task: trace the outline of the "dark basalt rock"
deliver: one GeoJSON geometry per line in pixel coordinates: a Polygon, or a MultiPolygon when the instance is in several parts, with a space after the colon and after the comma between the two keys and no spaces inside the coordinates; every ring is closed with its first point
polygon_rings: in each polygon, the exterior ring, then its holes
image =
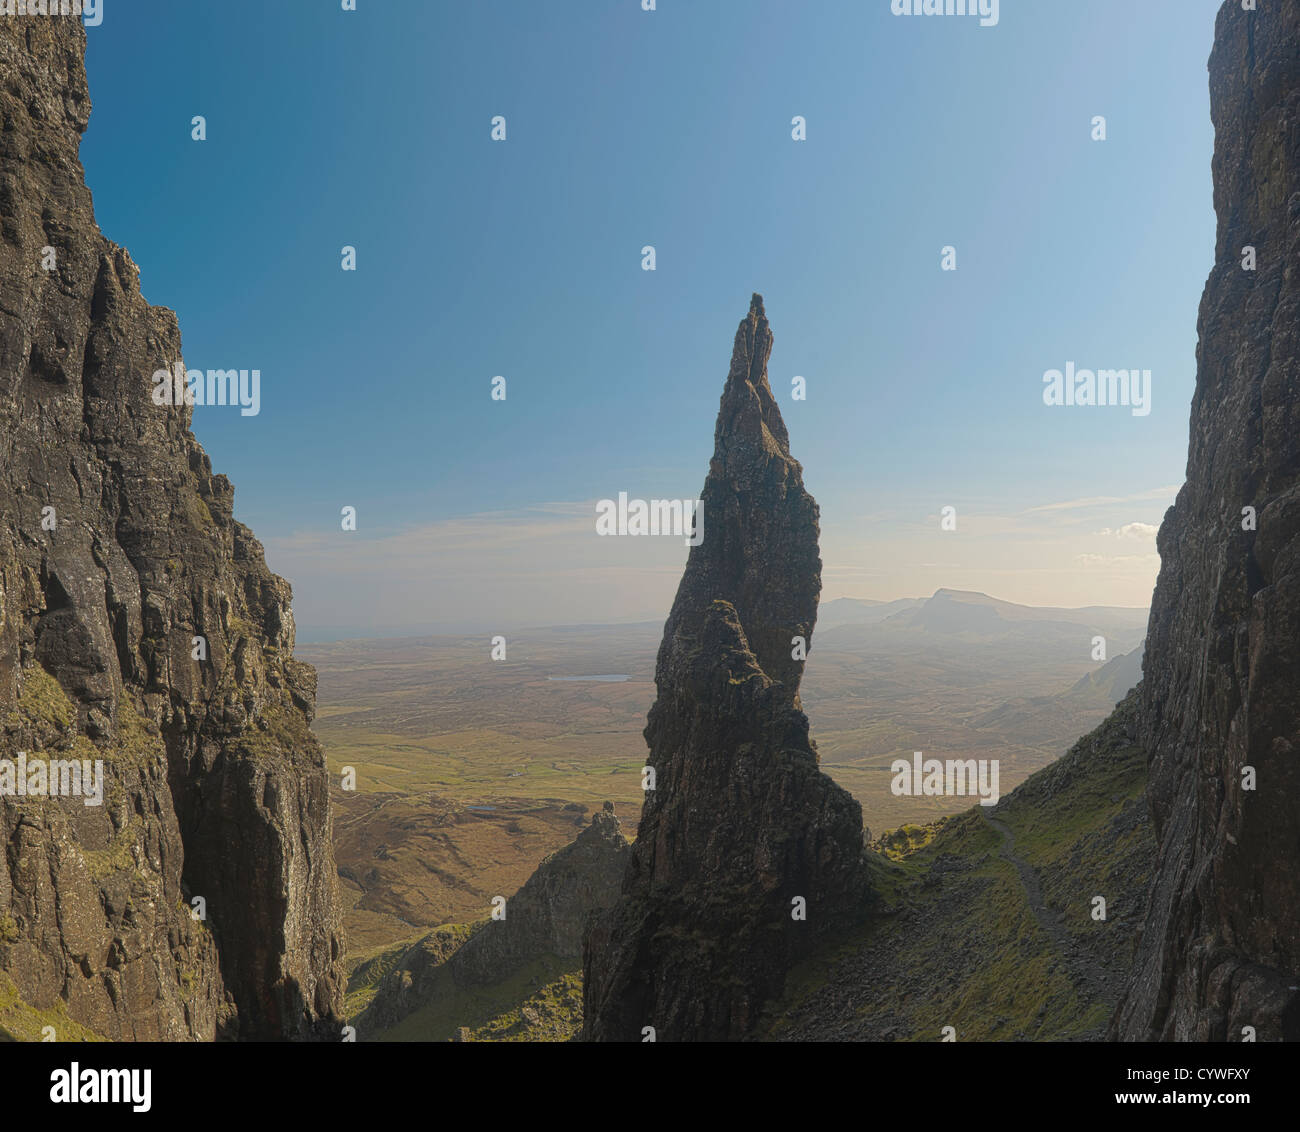
{"type": "Polygon", "coordinates": [[[336,1038],[343,977],[324,759],[308,727],[314,710],[315,672],[295,659],[289,585],[268,571],[257,539],[232,517],[232,487],[212,466],[190,431],[192,409],[153,405],[151,375],[182,357],[175,315],[144,302],[130,256],[99,234],[77,152],[90,109],[84,65],[85,31],[74,18],[16,17],[0,20],[0,569],[0,757],[70,753],[105,760],[106,799],[99,809],[71,800],[5,798],[0,804],[0,975],[12,981],[27,1009],[60,1015],[111,1039],[336,1038]],[[194,895],[206,899],[205,925],[188,915],[194,895]],[[191,659],[193,636],[207,638],[208,660],[191,659]],[[42,267],[46,246],[56,252],[55,270],[42,267]],[[54,507],[55,529],[41,526],[46,507],[54,507]]]}
{"type": "Polygon", "coordinates": [[[1159,848],[1144,926],[1129,986],[1111,1029],[1120,1040],[1242,1040],[1244,1027],[1254,1027],[1259,1041],[1300,1039],[1300,774],[1300,278],[1294,266],[1300,257],[1300,4],[1261,4],[1252,12],[1231,0],[1220,9],[1209,70],[1216,139],[1213,167],[1218,230],[1215,261],[1200,307],[1197,385],[1192,406],[1187,479],[1158,534],[1162,565],[1153,601],[1142,685],[1141,740],[1150,754],[1150,802],[1159,848]],[[1242,270],[1243,248],[1257,248],[1258,270],[1242,270]],[[1257,531],[1242,530],[1245,507],[1256,509],[1257,531]],[[1243,767],[1254,767],[1257,790],[1243,790],[1243,767]]]}
{"type": "Polygon", "coordinates": [[[657,659],[657,695],[645,731],[657,782],[647,798],[617,907],[593,921],[584,952],[585,1038],[641,1041],[643,1028],[654,1027],[656,1040],[721,1040],[751,1037],[764,1004],[780,992],[789,963],[832,932],[860,917],[866,901],[860,805],[819,771],[816,750],[797,695],[804,662],[794,658],[794,637],[811,640],[820,588],[818,507],[804,486],[765,372],[773,340],[758,294],[738,330],[715,433],[715,450],[703,490],[704,539],[691,549],[657,659]],[[807,920],[792,919],[793,900],[806,900],[807,920]]]}
{"type": "Polygon", "coordinates": [[[490,985],[537,957],[549,954],[575,960],[581,956],[584,928],[591,913],[614,904],[630,848],[616,816],[608,810],[595,813],[575,841],[545,858],[516,894],[508,900],[506,919],[491,921],[458,951],[449,964],[458,983],[490,985]]]}
{"type": "Polygon", "coordinates": [[[375,995],[355,1021],[359,1037],[366,1041],[451,990],[495,987],[532,962],[549,956],[574,961],[581,958],[585,925],[592,914],[615,904],[630,848],[609,803],[606,810],[593,814],[590,821],[573,842],[545,858],[516,894],[507,901],[505,919],[487,921],[460,945],[453,929],[439,928],[405,950],[378,984],[375,995]],[[443,968],[451,974],[451,988],[438,980],[443,968]]]}

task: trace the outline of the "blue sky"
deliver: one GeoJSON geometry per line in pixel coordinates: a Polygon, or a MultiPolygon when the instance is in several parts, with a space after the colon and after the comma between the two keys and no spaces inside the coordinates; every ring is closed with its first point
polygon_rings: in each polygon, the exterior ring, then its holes
{"type": "Polygon", "coordinates": [[[1213,257],[1207,70],[1217,0],[1002,0],[996,28],[967,17],[893,17],[888,0],[663,0],[649,13],[635,0],[461,3],[363,0],[349,13],[335,0],[107,1],[102,25],[87,30],[93,117],[81,150],[101,229],[138,261],[145,297],[178,313],[189,367],[261,369],[261,414],[196,408],[194,432],[236,487],[236,508],[292,583],[303,637],[663,617],[686,553],[678,539],[597,539],[594,499],[695,497],[703,481],[735,325],[760,290],[776,337],[770,372],[808,486],[822,505],[824,596],[911,597],[948,585],[1041,605],[1146,604],[1155,575],[1154,531],[1184,474],[1199,296],[1213,257]],[[1151,369],[1152,411],[1043,405],[1042,375],[1071,361],[1081,367],[1151,369]],[[941,507],[957,508],[958,531],[939,531],[941,507]],[[339,270],[342,246],[357,247],[358,271],[339,270]],[[342,506],[357,507],[358,531],[340,530],[342,506]],[[791,376],[807,378],[807,401],[790,400],[791,376]],[[507,377],[507,401],[490,400],[492,376],[507,377]],[[944,245],[957,248],[957,271],[939,270],[944,245]],[[1093,115],[1107,117],[1107,141],[1091,140],[1093,115]],[[507,140],[491,141],[492,116],[506,116],[507,140]],[[206,117],[207,141],[191,140],[191,117],[206,117]],[[656,247],[657,270],[640,270],[644,244],[656,247]],[[807,118],[807,141],[791,140],[793,116],[807,118]]]}

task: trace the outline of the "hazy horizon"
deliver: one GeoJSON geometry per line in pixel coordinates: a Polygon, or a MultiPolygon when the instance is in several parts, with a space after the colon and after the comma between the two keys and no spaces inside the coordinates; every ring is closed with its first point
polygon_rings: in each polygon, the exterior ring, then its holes
{"type": "MultiPolygon", "coordinates": [[[[304,644],[326,644],[368,640],[396,640],[426,637],[463,637],[482,632],[483,626],[476,622],[444,622],[419,625],[408,624],[371,626],[364,630],[357,626],[315,625],[305,630],[298,625],[297,640],[304,644]]],[[[658,631],[667,617],[667,611],[662,616],[649,618],[631,617],[601,621],[522,623],[507,626],[513,631],[535,631],[649,626],[658,631]]],[[[908,601],[922,604],[944,590],[979,594],[996,602],[1023,605],[982,591],[960,590],[956,587],[941,586],[930,594],[904,595],[881,599],[844,595],[834,598],[821,595],[819,609],[836,600],[864,601],[879,604],[908,601]]],[[[1093,603],[1077,606],[1026,606],[1034,609],[1072,611],[1094,608],[1149,610],[1150,602],[1143,605],[1134,606],[1093,603]]]]}

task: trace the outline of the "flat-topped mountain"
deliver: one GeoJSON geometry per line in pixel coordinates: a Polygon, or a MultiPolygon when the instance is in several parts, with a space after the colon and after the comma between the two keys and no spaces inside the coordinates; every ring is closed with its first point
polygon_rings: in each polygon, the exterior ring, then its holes
{"type": "Polygon", "coordinates": [[[932,597],[912,607],[895,613],[882,623],[886,629],[915,629],[937,634],[989,635],[1023,633],[1040,636],[1053,630],[1072,633],[1079,626],[1104,634],[1108,632],[1127,634],[1145,624],[1148,610],[1095,606],[1074,609],[1028,606],[997,599],[980,592],[940,589],[932,597]]]}

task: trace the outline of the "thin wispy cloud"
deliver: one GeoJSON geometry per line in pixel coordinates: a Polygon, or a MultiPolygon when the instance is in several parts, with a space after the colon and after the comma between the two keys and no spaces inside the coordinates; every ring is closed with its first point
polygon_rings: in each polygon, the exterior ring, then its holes
{"type": "Polygon", "coordinates": [[[1123,496],[1103,496],[1087,497],[1040,505],[1026,509],[1024,513],[1028,514],[1035,513],[1067,511],[1093,508],[1153,499],[1168,498],[1172,500],[1181,485],[1171,485],[1123,496]]]}

